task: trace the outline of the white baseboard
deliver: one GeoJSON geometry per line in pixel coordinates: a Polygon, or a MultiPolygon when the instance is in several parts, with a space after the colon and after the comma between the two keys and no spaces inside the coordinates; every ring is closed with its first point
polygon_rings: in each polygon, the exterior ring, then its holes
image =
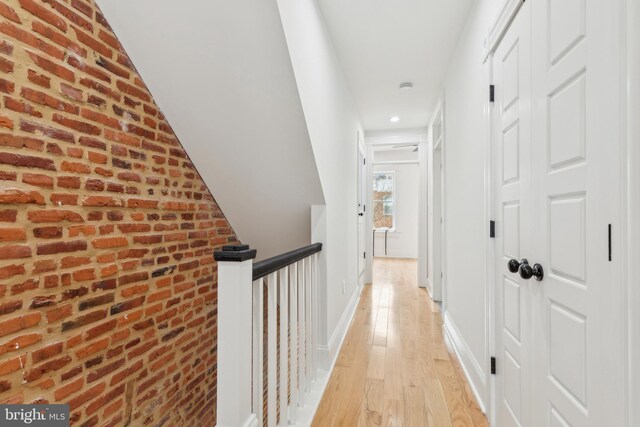
{"type": "Polygon", "coordinates": [[[389,251],[386,255],[382,253],[380,254],[376,253],[374,258],[391,258],[412,259],[417,259],[418,257],[416,252],[414,251],[389,251]]]}
{"type": "Polygon", "coordinates": [[[356,310],[363,287],[362,285],[358,285],[354,291],[340,319],[329,340],[328,345],[319,345],[317,350],[318,352],[318,360],[319,366],[323,369],[328,370],[332,369],[343,341],[350,325],[356,310]]]}
{"type": "Polygon", "coordinates": [[[487,384],[487,376],[470,349],[459,330],[450,316],[446,312],[444,315],[444,323],[445,339],[447,339],[461,363],[464,373],[468,380],[473,393],[479,405],[482,412],[486,414],[487,402],[486,398],[488,389],[487,384]]]}
{"type": "Polygon", "coordinates": [[[289,424],[289,427],[310,427],[327,385],[336,362],[338,354],[350,325],[352,321],[364,286],[357,286],[339,322],[330,338],[328,346],[318,346],[317,350],[319,367],[318,371],[317,380],[312,383],[311,392],[305,396],[305,405],[297,410],[297,422],[294,424],[289,424]]]}

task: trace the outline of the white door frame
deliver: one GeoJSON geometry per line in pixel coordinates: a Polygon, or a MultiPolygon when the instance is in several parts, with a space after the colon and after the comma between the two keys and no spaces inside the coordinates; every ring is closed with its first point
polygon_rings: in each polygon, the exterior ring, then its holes
{"type": "Polygon", "coordinates": [[[446,261],[446,223],[445,219],[446,205],[445,199],[446,177],[445,171],[446,159],[446,137],[444,99],[444,94],[437,105],[436,110],[431,120],[429,128],[429,186],[430,190],[429,195],[430,222],[429,227],[431,231],[429,239],[429,291],[433,300],[442,302],[444,312],[446,308],[446,261]],[[439,134],[434,133],[439,128],[439,134]]]}
{"type": "Polygon", "coordinates": [[[627,185],[627,233],[622,234],[627,236],[627,287],[629,294],[628,302],[629,348],[628,360],[627,364],[629,369],[629,394],[627,402],[629,426],[635,426],[640,425],[640,408],[637,404],[640,400],[640,367],[637,362],[640,358],[640,289],[638,282],[640,275],[640,265],[636,260],[640,259],[640,123],[638,119],[640,115],[640,29],[638,25],[640,21],[640,3],[636,0],[626,0],[626,51],[627,73],[626,77],[627,89],[627,112],[626,116],[627,134],[627,161],[626,165],[627,185]]]}
{"type": "MultiPolygon", "coordinates": [[[[425,152],[428,138],[427,129],[414,129],[395,132],[384,131],[380,132],[373,132],[365,134],[366,156],[368,160],[367,179],[369,183],[373,183],[373,168],[369,167],[374,157],[374,147],[381,145],[400,145],[414,143],[418,144],[420,176],[427,175],[426,171],[427,165],[421,154],[425,152]]],[[[427,284],[427,277],[421,273],[426,272],[427,258],[426,245],[426,234],[427,220],[426,215],[427,197],[426,182],[421,179],[419,183],[418,242],[418,285],[425,288],[427,284]]],[[[373,217],[368,207],[365,225],[367,255],[365,267],[365,283],[373,283],[373,238],[372,234],[373,226],[373,217]]],[[[367,207],[373,206],[372,191],[367,191],[366,199],[367,207]]]]}
{"type": "Polygon", "coordinates": [[[367,183],[362,181],[368,176],[367,171],[369,166],[366,161],[367,157],[367,152],[361,131],[357,131],[357,150],[356,157],[358,164],[356,168],[357,178],[356,177],[357,189],[357,203],[363,203],[364,207],[358,207],[358,214],[363,213],[364,217],[362,219],[363,223],[363,230],[361,230],[360,223],[361,219],[359,216],[357,219],[357,279],[358,286],[371,282],[367,278],[367,260],[369,256],[367,249],[366,231],[369,206],[365,189],[367,183]],[[360,266],[360,262],[363,255],[364,251],[364,276],[361,283],[360,266]],[[364,248],[359,244],[364,240],[364,248]],[[366,235],[363,236],[359,235],[362,231],[366,235]]]}

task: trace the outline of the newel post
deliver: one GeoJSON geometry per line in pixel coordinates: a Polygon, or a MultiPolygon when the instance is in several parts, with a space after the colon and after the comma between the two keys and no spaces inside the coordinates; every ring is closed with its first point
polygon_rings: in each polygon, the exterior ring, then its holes
{"type": "Polygon", "coordinates": [[[256,250],[250,249],[248,245],[224,246],[221,251],[214,252],[214,257],[218,264],[218,349],[217,372],[217,427],[258,427],[258,420],[252,410],[252,286],[253,259],[256,255],[256,250]]]}

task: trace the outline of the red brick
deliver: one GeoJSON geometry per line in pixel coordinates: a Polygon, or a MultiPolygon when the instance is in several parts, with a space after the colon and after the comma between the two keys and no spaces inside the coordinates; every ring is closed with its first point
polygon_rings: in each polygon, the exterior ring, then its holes
{"type": "Polygon", "coordinates": [[[26,214],[30,222],[37,223],[55,223],[64,221],[75,222],[84,222],[83,218],[77,213],[71,211],[50,209],[48,210],[30,211],[26,214]]]}
{"type": "Polygon", "coordinates": [[[0,190],[0,204],[31,204],[44,205],[45,203],[44,199],[41,193],[33,191],[26,192],[19,190],[7,189],[9,190],[0,190]]]}
{"type": "Polygon", "coordinates": [[[7,242],[17,242],[26,240],[26,230],[22,227],[15,227],[11,228],[0,228],[0,243],[7,242]]]}
{"type": "Polygon", "coordinates": [[[37,255],[47,255],[63,253],[82,251],[87,249],[87,242],[83,240],[77,240],[79,241],[63,242],[59,242],[43,244],[37,244],[37,255]]]}
{"type": "Polygon", "coordinates": [[[29,246],[14,245],[10,246],[6,246],[0,247],[0,260],[9,259],[15,259],[26,258],[31,257],[32,252],[29,246]]]}
{"type": "Polygon", "coordinates": [[[54,182],[53,178],[49,176],[38,174],[25,173],[23,176],[23,181],[24,183],[44,188],[53,188],[54,182]]]}
{"type": "Polygon", "coordinates": [[[96,239],[92,241],[92,246],[95,248],[100,249],[120,247],[127,246],[129,241],[124,237],[111,237],[109,238],[104,238],[96,239]]]}
{"type": "Polygon", "coordinates": [[[53,121],[62,125],[70,128],[80,132],[92,135],[100,135],[102,130],[98,127],[85,122],[65,117],[59,114],[53,114],[53,121]]]}
{"type": "Polygon", "coordinates": [[[11,301],[0,303],[0,316],[12,313],[16,311],[21,309],[24,303],[20,300],[13,300],[15,301],[11,301]]]}
{"type": "Polygon", "coordinates": [[[49,324],[54,323],[68,317],[72,314],[72,306],[69,304],[65,304],[67,305],[60,306],[54,309],[50,310],[46,312],[47,321],[49,324]]]}
{"type": "Polygon", "coordinates": [[[54,396],[56,401],[60,401],[72,394],[78,391],[83,387],[84,383],[84,378],[81,377],[73,381],[69,382],[65,385],[59,388],[54,392],[54,396]]]}
{"type": "Polygon", "coordinates": [[[8,265],[4,267],[0,267],[0,279],[7,279],[11,277],[20,275],[25,273],[25,270],[24,265],[18,265],[12,264],[14,265],[8,265]]]}
{"type": "Polygon", "coordinates": [[[62,227],[38,227],[33,230],[34,237],[39,238],[51,239],[52,238],[58,238],[62,237],[63,232],[62,227]]]}
{"type": "Polygon", "coordinates": [[[87,51],[77,43],[71,40],[64,35],[57,31],[35,20],[32,24],[32,30],[37,33],[47,38],[62,47],[70,51],[83,57],[87,57],[87,51]]]}
{"type": "Polygon", "coordinates": [[[21,23],[21,21],[19,17],[16,13],[10,6],[5,3],[0,3],[0,15],[1,15],[10,20],[19,24],[21,23]]]}
{"type": "Polygon", "coordinates": [[[21,95],[24,99],[27,99],[38,104],[45,105],[59,111],[64,111],[68,113],[75,114],[77,115],[79,112],[79,107],[62,101],[54,97],[39,91],[34,90],[29,88],[22,88],[21,95]]]}
{"type": "Polygon", "coordinates": [[[108,347],[109,342],[109,338],[104,338],[104,339],[91,343],[91,344],[80,349],[75,352],[76,356],[80,359],[83,359],[104,349],[108,347]]]}
{"type": "Polygon", "coordinates": [[[75,82],[75,73],[67,68],[63,66],[57,64],[47,59],[32,52],[27,52],[36,65],[41,68],[67,81],[71,82],[75,82]]]}
{"type": "Polygon", "coordinates": [[[32,382],[40,379],[44,375],[49,373],[60,369],[70,363],[72,359],[67,354],[59,358],[49,361],[42,364],[25,372],[23,377],[26,382],[32,382]]]}
{"type": "Polygon", "coordinates": [[[93,31],[93,27],[92,23],[87,20],[76,13],[67,7],[63,5],[60,1],[56,0],[41,0],[50,5],[54,9],[62,15],[69,21],[89,31],[93,31]]]}
{"type": "Polygon", "coordinates": [[[0,355],[11,352],[18,351],[37,343],[42,340],[42,335],[38,333],[30,333],[9,340],[0,345],[0,355]]]}
{"type": "Polygon", "coordinates": [[[45,75],[41,74],[38,73],[33,70],[29,69],[28,72],[28,78],[31,82],[40,86],[44,88],[50,88],[50,81],[51,79],[45,75]]]}
{"type": "Polygon", "coordinates": [[[46,8],[33,0],[19,0],[21,7],[39,18],[52,25],[58,28],[64,32],[66,32],[68,26],[64,19],[59,17],[48,8],[46,8]]]}
{"type": "MultiPolygon", "coordinates": [[[[52,203],[56,206],[67,205],[77,205],[78,195],[68,194],[61,194],[57,193],[51,195],[50,199],[52,203]]],[[[74,237],[71,234],[70,237],[74,237]]]]}
{"type": "Polygon", "coordinates": [[[0,322],[0,337],[8,335],[19,331],[25,329],[32,327],[36,325],[40,322],[42,315],[39,313],[30,313],[22,316],[0,322]]]}
{"type": "Polygon", "coordinates": [[[106,387],[106,383],[100,383],[84,392],[80,394],[76,397],[68,402],[70,411],[73,411],[83,404],[93,399],[98,396],[104,391],[106,387]]]}
{"type": "Polygon", "coordinates": [[[0,128],[6,128],[12,130],[14,129],[14,124],[13,120],[8,117],[4,116],[0,116],[0,128]]]}
{"type": "Polygon", "coordinates": [[[3,362],[0,362],[0,376],[9,374],[16,371],[20,369],[25,365],[26,359],[26,355],[22,355],[20,356],[14,357],[3,362]]]}
{"type": "Polygon", "coordinates": [[[55,171],[56,169],[54,162],[50,159],[31,156],[14,154],[12,153],[0,153],[0,163],[19,167],[36,168],[48,170],[55,171]]]}
{"type": "Polygon", "coordinates": [[[45,360],[50,358],[59,354],[63,351],[63,342],[58,342],[53,344],[52,344],[42,348],[34,351],[31,353],[32,357],[32,363],[38,363],[45,360]]]}

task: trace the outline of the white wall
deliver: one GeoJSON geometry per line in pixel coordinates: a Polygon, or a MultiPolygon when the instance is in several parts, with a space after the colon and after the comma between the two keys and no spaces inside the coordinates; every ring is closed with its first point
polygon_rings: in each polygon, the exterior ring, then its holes
{"type": "Polygon", "coordinates": [[[445,111],[445,193],[446,264],[444,273],[445,281],[445,316],[449,327],[457,339],[456,346],[463,356],[462,361],[483,405],[488,402],[489,382],[489,339],[487,303],[489,284],[486,279],[487,260],[486,256],[487,228],[485,212],[486,202],[485,160],[487,155],[487,123],[484,109],[488,99],[488,84],[483,58],[483,44],[502,8],[505,0],[478,0],[471,11],[451,64],[443,87],[445,111]]]}
{"type": "Polygon", "coordinates": [[[198,170],[241,240],[258,250],[258,260],[310,244],[311,205],[324,203],[323,195],[276,1],[248,0],[227,2],[203,0],[140,0],[134,1],[98,0],[100,6],[198,170]]]}
{"type": "MultiPolygon", "coordinates": [[[[418,254],[418,192],[420,173],[419,164],[397,164],[373,165],[374,172],[395,172],[395,192],[394,196],[395,208],[395,230],[388,233],[387,238],[387,252],[385,256],[385,233],[381,232],[376,233],[375,246],[375,257],[417,258],[418,254]]],[[[417,152],[395,150],[394,152],[387,151],[375,152],[374,157],[374,162],[383,161],[390,161],[389,159],[407,160],[413,158],[417,161],[417,152]]]]}
{"type": "Polygon", "coordinates": [[[374,156],[373,163],[384,162],[388,162],[401,161],[399,162],[411,161],[418,162],[419,160],[418,152],[411,149],[385,149],[387,150],[374,151],[374,156]]]}
{"type": "Polygon", "coordinates": [[[348,326],[351,311],[355,306],[358,288],[357,217],[357,132],[362,131],[356,108],[322,16],[315,0],[277,0],[296,79],[326,203],[324,217],[326,234],[325,251],[327,272],[326,287],[320,296],[321,312],[326,310],[327,318],[320,326],[318,343],[326,349],[321,360],[325,366],[334,358],[342,335],[348,326]]]}

